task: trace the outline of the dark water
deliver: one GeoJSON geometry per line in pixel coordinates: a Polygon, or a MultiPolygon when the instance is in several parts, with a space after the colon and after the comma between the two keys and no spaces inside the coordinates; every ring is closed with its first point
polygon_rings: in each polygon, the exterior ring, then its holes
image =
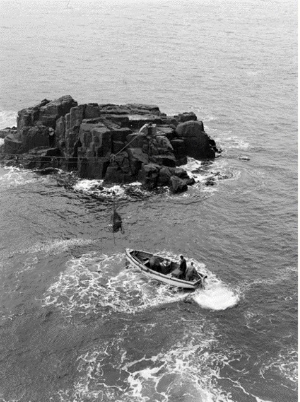
{"type": "Polygon", "coordinates": [[[223,149],[222,157],[207,165],[191,160],[186,167],[197,182],[187,193],[174,196],[166,190],[153,194],[142,193],[138,185],[127,188],[116,187],[118,210],[123,218],[125,233],[112,233],[110,223],[112,208],[111,189],[96,192],[93,181],[78,181],[75,186],[62,186],[62,175],[41,177],[29,171],[0,168],[0,298],[1,304],[0,401],[94,401],[277,402],[297,400],[298,362],[297,323],[297,139],[296,6],[291,2],[207,2],[136,2],[114,3],[75,2],[9,3],[2,0],[1,33],[1,93],[0,98],[2,126],[13,124],[16,111],[46,98],[50,99],[69,93],[78,101],[157,103],[164,112],[193,111],[203,120],[207,131],[223,149]],[[208,287],[189,296],[190,303],[185,303],[187,293],[152,282],[131,267],[125,268],[124,251],[126,247],[157,252],[176,259],[182,253],[208,275],[208,287]],[[215,185],[205,185],[210,177],[215,185]]]}

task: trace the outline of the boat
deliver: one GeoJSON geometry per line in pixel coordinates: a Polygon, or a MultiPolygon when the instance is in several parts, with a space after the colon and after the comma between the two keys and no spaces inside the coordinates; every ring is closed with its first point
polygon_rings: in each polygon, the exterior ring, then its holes
{"type": "Polygon", "coordinates": [[[179,271],[179,263],[170,260],[170,259],[159,256],[148,252],[129,249],[126,249],[126,257],[127,261],[135,267],[139,269],[146,275],[152,279],[165,283],[169,285],[185,289],[192,289],[194,290],[200,287],[203,287],[204,276],[198,273],[198,278],[192,281],[190,281],[176,277],[179,271]],[[150,258],[155,257],[160,263],[160,267],[159,271],[150,267],[150,258]]]}

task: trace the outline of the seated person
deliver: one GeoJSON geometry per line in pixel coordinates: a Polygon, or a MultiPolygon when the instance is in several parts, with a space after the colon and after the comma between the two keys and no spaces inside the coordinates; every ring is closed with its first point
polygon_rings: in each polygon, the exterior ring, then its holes
{"type": "Polygon", "coordinates": [[[166,274],[170,273],[171,267],[171,265],[169,261],[165,259],[160,265],[161,265],[161,272],[166,275],[166,274]]]}
{"type": "Polygon", "coordinates": [[[198,279],[200,279],[199,275],[197,271],[194,266],[194,263],[192,262],[187,266],[185,278],[188,281],[192,281],[198,279]]]}
{"type": "Polygon", "coordinates": [[[149,261],[150,267],[150,269],[155,270],[153,271],[161,272],[161,266],[160,261],[158,257],[152,256],[149,261]]]}

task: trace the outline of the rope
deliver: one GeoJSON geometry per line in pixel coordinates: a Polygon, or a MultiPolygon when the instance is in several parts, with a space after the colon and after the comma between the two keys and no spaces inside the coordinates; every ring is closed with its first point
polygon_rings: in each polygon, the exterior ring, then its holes
{"type": "Polygon", "coordinates": [[[111,154],[111,158],[110,156],[112,162],[113,162],[115,161],[115,157],[120,153],[133,142],[136,138],[135,136],[130,142],[125,145],[122,149],[115,154],[111,154]]]}
{"type": "MultiPolygon", "coordinates": [[[[30,158],[34,157],[39,158],[46,157],[60,159],[74,158],[78,159],[78,157],[68,156],[64,157],[60,156],[40,155],[32,155],[28,153],[16,154],[7,153],[4,153],[0,154],[0,159],[2,155],[5,156],[12,156],[19,157],[26,156],[30,156],[30,158]]],[[[131,144],[136,138],[135,136],[130,142],[125,145],[122,149],[115,154],[112,153],[110,157],[111,161],[114,161],[116,156],[119,154],[131,144]]],[[[93,157],[84,157],[84,159],[95,159],[96,157],[97,156],[93,157]]]]}

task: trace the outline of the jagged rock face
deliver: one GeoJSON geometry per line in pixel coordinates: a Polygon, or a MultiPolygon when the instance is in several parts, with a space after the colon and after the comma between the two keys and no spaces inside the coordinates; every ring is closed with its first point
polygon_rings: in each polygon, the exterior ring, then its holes
{"type": "Polygon", "coordinates": [[[107,182],[113,182],[126,183],[137,179],[142,181],[148,188],[153,188],[159,185],[169,185],[173,192],[185,191],[187,184],[193,184],[184,170],[175,167],[187,163],[187,155],[199,159],[214,158],[217,150],[215,142],[205,133],[203,123],[197,120],[197,116],[192,112],[171,116],[161,113],[157,105],[129,104],[123,105],[88,103],[79,105],[71,96],[67,95],[53,101],[45,99],[33,107],[21,110],[18,114],[18,126],[16,131],[7,136],[4,148],[7,153],[27,152],[36,147],[49,147],[49,128],[55,128],[55,145],[59,147],[63,159],[60,163],[68,169],[77,169],[79,176],[86,178],[103,179],[107,182]],[[147,122],[152,125],[143,127],[147,122]]]}
{"type": "Polygon", "coordinates": [[[5,137],[4,144],[4,153],[7,154],[11,155],[15,154],[19,152],[22,146],[22,141],[17,138],[14,134],[9,134],[5,137]]]}
{"type": "Polygon", "coordinates": [[[152,163],[148,163],[150,164],[143,164],[141,169],[138,174],[138,180],[142,182],[149,190],[153,189],[157,186],[159,177],[160,167],[159,165],[152,163]]]}
{"type": "Polygon", "coordinates": [[[179,114],[178,117],[178,121],[180,122],[193,121],[197,121],[197,117],[195,113],[193,112],[184,112],[186,113],[179,114]]]}
{"type": "Polygon", "coordinates": [[[50,101],[44,100],[39,104],[33,107],[27,108],[22,110],[18,112],[17,125],[18,130],[22,130],[21,129],[26,126],[39,125],[46,125],[44,126],[55,128],[56,121],[59,117],[63,116],[69,112],[72,107],[77,105],[77,103],[71,96],[67,95],[56,100],[50,101]]]}
{"type": "Polygon", "coordinates": [[[22,128],[21,132],[22,150],[23,152],[27,152],[32,149],[38,147],[45,147],[49,146],[49,142],[48,127],[41,125],[43,126],[26,127],[22,128]]]}
{"type": "Polygon", "coordinates": [[[176,127],[176,132],[179,138],[184,140],[184,143],[187,155],[196,159],[210,159],[215,157],[215,152],[211,145],[211,138],[205,133],[203,123],[200,121],[186,121],[188,122],[181,123],[176,127]]]}
{"type": "Polygon", "coordinates": [[[185,180],[183,180],[176,176],[173,176],[170,178],[171,184],[170,188],[173,193],[178,193],[182,192],[187,191],[187,184],[185,180]]]}

